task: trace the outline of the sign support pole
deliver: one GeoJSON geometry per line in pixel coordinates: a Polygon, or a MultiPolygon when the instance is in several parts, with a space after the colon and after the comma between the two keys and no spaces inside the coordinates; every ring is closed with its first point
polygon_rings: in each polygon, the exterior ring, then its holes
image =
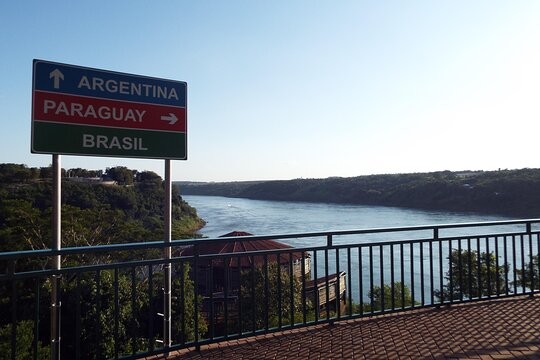
{"type": "MultiPolygon", "coordinates": [[[[52,161],[52,232],[51,249],[56,251],[61,249],[61,162],[60,155],[52,154],[52,161]]],[[[60,344],[61,340],[60,333],[60,326],[61,306],[59,281],[60,275],[54,274],[51,278],[51,347],[50,351],[52,360],[60,360],[60,344]]],[[[52,269],[57,270],[61,269],[61,255],[54,255],[52,259],[52,269]]]]}
{"type": "MultiPolygon", "coordinates": [[[[172,250],[170,246],[172,234],[171,228],[172,222],[172,192],[171,169],[171,159],[165,159],[165,181],[164,226],[164,241],[166,246],[164,249],[164,256],[166,260],[171,260],[172,250]]],[[[171,346],[171,263],[169,261],[165,263],[164,270],[164,344],[165,350],[171,346]]]]}

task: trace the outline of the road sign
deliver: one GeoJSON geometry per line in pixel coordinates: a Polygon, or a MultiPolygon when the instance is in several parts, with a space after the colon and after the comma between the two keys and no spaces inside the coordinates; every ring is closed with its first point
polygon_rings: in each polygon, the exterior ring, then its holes
{"type": "Polygon", "coordinates": [[[183,160],[187,159],[187,84],[183,82],[89,68],[40,60],[33,61],[32,115],[32,152],[36,153],[170,159],[183,160]]]}

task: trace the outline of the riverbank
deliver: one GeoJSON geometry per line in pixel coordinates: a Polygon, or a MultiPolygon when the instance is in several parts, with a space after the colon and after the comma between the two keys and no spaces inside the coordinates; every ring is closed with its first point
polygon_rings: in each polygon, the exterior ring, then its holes
{"type": "Polygon", "coordinates": [[[538,217],[540,213],[540,169],[521,169],[519,170],[443,172],[400,174],[374,175],[345,178],[337,177],[322,179],[302,179],[271,181],[227,182],[209,183],[175,182],[182,195],[206,195],[263,200],[344,204],[390,206],[419,209],[473,212],[521,217],[538,217]]]}

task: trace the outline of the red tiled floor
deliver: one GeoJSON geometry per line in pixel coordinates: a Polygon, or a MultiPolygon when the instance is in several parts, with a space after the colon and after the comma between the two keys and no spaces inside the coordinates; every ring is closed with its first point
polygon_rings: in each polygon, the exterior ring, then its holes
{"type": "MultiPolygon", "coordinates": [[[[332,325],[321,325],[250,338],[243,341],[234,341],[202,346],[200,350],[186,349],[171,355],[168,359],[342,359],[528,359],[540,359],[540,296],[532,297],[531,296],[458,305],[438,309],[432,308],[403,313],[339,322],[332,325]]],[[[152,359],[163,359],[163,357],[152,357],[152,359]]]]}

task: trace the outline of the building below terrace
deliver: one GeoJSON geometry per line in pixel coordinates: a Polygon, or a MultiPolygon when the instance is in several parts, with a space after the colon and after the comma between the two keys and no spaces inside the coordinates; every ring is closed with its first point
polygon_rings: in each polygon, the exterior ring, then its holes
{"type": "MultiPolygon", "coordinates": [[[[242,273],[247,274],[252,270],[262,269],[267,265],[270,269],[278,263],[282,273],[290,273],[289,268],[292,264],[292,276],[305,286],[305,297],[314,307],[318,304],[318,312],[323,313],[327,309],[336,310],[336,297],[340,298],[339,303],[343,306],[346,300],[346,273],[329,274],[328,279],[324,276],[316,280],[311,278],[311,256],[309,252],[289,251],[295,247],[276,241],[264,239],[239,241],[237,237],[250,236],[254,235],[246,232],[235,231],[220,236],[224,240],[220,241],[204,242],[198,245],[198,255],[208,255],[235,254],[211,259],[203,257],[198,259],[196,269],[198,289],[198,293],[203,296],[203,313],[208,315],[212,312],[214,316],[214,321],[220,323],[220,314],[224,314],[225,304],[231,317],[237,312],[242,280],[242,273]],[[241,255],[242,253],[259,251],[271,252],[264,255],[241,255]],[[271,253],[275,250],[283,250],[283,252],[271,253]],[[326,293],[328,288],[328,297],[326,293]]],[[[189,246],[182,251],[181,256],[193,256],[195,252],[195,246],[189,246]]]]}

